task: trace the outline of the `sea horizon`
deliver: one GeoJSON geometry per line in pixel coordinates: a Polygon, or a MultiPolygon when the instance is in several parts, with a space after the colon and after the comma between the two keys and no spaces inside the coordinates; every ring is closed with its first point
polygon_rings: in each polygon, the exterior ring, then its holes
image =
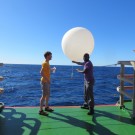
{"type": "MultiPolygon", "coordinates": [[[[4,81],[0,82],[0,87],[4,87],[4,93],[0,95],[0,101],[5,103],[5,106],[39,106],[39,102],[41,95],[40,79],[41,77],[39,72],[40,72],[41,65],[37,65],[17,64],[4,64],[0,69],[0,75],[4,77],[4,81]]],[[[51,95],[49,103],[52,106],[71,106],[82,105],[84,101],[83,100],[84,78],[82,74],[77,73],[75,69],[79,66],[54,65],[50,65],[52,66],[56,66],[56,71],[55,73],[51,73],[51,95]]],[[[117,75],[120,74],[120,67],[112,67],[98,66],[94,66],[94,74],[95,80],[94,91],[95,103],[96,105],[103,104],[101,105],[116,104],[119,99],[119,94],[116,89],[120,84],[119,80],[117,79],[117,75]]],[[[126,67],[126,71],[127,73],[131,73],[132,72],[132,68],[130,67],[126,67]]],[[[83,68],[83,65],[82,67],[80,66],[79,68],[83,68]]]]}

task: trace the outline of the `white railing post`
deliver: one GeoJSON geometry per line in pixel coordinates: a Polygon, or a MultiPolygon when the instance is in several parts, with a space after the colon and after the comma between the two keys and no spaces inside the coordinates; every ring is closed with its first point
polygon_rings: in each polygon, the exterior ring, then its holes
{"type": "MultiPolygon", "coordinates": [[[[2,111],[4,107],[4,103],[2,102],[0,102],[0,113],[2,111]]],[[[3,93],[4,89],[2,88],[0,88],[0,94],[3,93]]],[[[1,75],[0,77],[0,81],[2,81],[4,79],[1,75]]],[[[3,66],[3,63],[0,63],[0,66],[3,66]]]]}
{"type": "Polygon", "coordinates": [[[133,65],[134,70],[133,79],[133,101],[132,99],[133,105],[133,109],[132,107],[133,110],[132,117],[135,118],[135,61],[133,65]]]}
{"type": "MultiPolygon", "coordinates": [[[[120,95],[120,107],[124,106],[124,96],[121,92],[120,95]]],[[[121,64],[120,75],[120,77],[124,77],[124,64],[121,64]]],[[[124,91],[124,81],[120,80],[120,87],[121,91],[124,91]]]]}
{"type": "Polygon", "coordinates": [[[120,87],[117,87],[118,90],[116,91],[120,92],[120,100],[119,98],[120,104],[120,108],[123,108],[124,106],[124,95],[131,98],[132,100],[132,115],[131,113],[132,118],[135,118],[135,61],[120,61],[117,63],[121,65],[120,73],[120,77],[117,78],[120,79],[120,87]],[[133,74],[132,79],[128,78],[126,78],[126,74],[124,77],[124,71],[125,73],[124,69],[125,71],[124,67],[125,69],[125,65],[131,65],[133,68],[133,74]],[[124,89],[124,82],[127,82],[132,84],[133,85],[132,88],[133,86],[133,91],[132,95],[129,95],[124,89]]]}

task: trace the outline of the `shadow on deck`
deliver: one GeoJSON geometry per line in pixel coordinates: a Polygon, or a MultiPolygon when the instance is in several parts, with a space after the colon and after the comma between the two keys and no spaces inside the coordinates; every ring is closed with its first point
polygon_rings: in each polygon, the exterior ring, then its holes
{"type": "Polygon", "coordinates": [[[131,119],[129,113],[125,110],[121,110],[116,106],[96,106],[95,109],[95,114],[92,116],[87,115],[88,110],[81,109],[80,107],[54,107],[55,111],[53,113],[49,113],[49,117],[38,115],[38,109],[40,108],[35,107],[29,108],[31,107],[23,108],[25,107],[15,108],[5,108],[1,114],[0,115],[0,134],[3,135],[8,135],[12,133],[13,134],[19,135],[23,134],[28,135],[68,135],[117,135],[125,135],[129,134],[131,135],[134,133],[135,125],[135,121],[131,119]]]}

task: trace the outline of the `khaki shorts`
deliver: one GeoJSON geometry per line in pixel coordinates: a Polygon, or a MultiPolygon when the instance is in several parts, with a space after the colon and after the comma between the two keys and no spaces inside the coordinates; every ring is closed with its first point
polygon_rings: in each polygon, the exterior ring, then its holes
{"type": "Polygon", "coordinates": [[[50,84],[49,83],[45,83],[41,82],[42,95],[45,96],[50,96],[50,84]]]}

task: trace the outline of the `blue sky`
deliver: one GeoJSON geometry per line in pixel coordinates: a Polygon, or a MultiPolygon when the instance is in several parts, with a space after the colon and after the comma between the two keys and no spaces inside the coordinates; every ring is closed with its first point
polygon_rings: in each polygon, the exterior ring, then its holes
{"type": "Polygon", "coordinates": [[[48,50],[53,53],[53,58],[50,63],[53,65],[71,65],[71,62],[64,54],[61,47],[61,41],[63,36],[66,32],[72,28],[80,26],[89,29],[92,33],[94,38],[95,44],[94,50],[91,56],[91,60],[95,66],[100,66],[114,64],[121,60],[135,60],[135,54],[133,51],[135,48],[135,0],[0,0],[0,62],[6,63],[19,64],[41,64],[44,58],[43,53],[48,50]]]}

